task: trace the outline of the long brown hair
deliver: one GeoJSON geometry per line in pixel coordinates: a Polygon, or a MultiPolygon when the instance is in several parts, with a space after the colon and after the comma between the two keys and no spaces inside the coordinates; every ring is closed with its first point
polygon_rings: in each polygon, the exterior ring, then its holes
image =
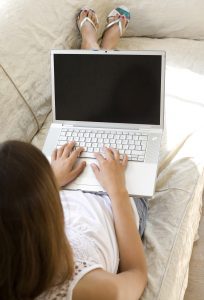
{"type": "Polygon", "coordinates": [[[14,300],[33,299],[52,286],[63,282],[71,277],[73,272],[73,260],[71,248],[65,234],[64,227],[64,218],[58,190],[52,170],[49,163],[40,150],[29,144],[17,141],[9,141],[0,145],[0,300],[14,300]]]}

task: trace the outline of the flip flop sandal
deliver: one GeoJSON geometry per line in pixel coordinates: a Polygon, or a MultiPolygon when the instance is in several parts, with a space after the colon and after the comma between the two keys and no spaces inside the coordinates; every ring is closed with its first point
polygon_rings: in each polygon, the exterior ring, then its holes
{"type": "Polygon", "coordinates": [[[107,23],[108,23],[105,28],[103,35],[104,35],[105,31],[111,27],[116,24],[118,24],[120,33],[120,35],[121,37],[127,28],[130,20],[130,13],[128,9],[124,6],[120,6],[111,11],[107,18],[107,23]],[[126,25],[124,29],[122,27],[122,23],[120,18],[117,19],[109,23],[108,24],[109,19],[118,15],[119,14],[121,16],[125,16],[127,21],[126,25]]]}
{"type": "Polygon", "coordinates": [[[80,16],[81,12],[86,11],[84,10],[91,11],[95,14],[97,22],[97,24],[99,24],[97,15],[96,14],[94,10],[92,9],[86,8],[84,8],[80,10],[77,16],[77,26],[80,32],[81,32],[81,28],[84,26],[85,22],[89,22],[94,28],[97,33],[97,28],[93,21],[88,17],[86,17],[82,20],[80,24],[78,23],[80,16]]]}

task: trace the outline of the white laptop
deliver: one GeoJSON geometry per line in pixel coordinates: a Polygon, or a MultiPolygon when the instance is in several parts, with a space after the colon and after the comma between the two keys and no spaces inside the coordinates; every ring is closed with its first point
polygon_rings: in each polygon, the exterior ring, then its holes
{"type": "Polygon", "coordinates": [[[72,140],[76,140],[76,146],[82,146],[86,149],[78,160],[86,160],[87,165],[82,174],[65,188],[73,190],[81,190],[93,192],[104,192],[94,175],[90,165],[95,159],[93,153],[100,151],[104,145],[118,149],[122,158],[124,154],[128,154],[129,160],[126,172],[126,185],[130,195],[150,197],[154,194],[158,163],[160,145],[164,126],[164,90],[165,68],[165,52],[161,51],[111,51],[101,50],[97,51],[91,50],[52,50],[51,55],[52,93],[52,100],[53,122],[50,127],[43,151],[50,161],[52,150],[72,140]]]}

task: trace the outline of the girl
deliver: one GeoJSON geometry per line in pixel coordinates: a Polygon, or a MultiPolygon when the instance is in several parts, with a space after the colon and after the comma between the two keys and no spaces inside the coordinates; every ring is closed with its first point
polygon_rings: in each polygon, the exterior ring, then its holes
{"type": "Polygon", "coordinates": [[[105,157],[98,153],[95,154],[98,164],[92,164],[93,170],[99,182],[107,192],[107,195],[99,195],[84,193],[80,191],[61,191],[61,202],[59,194],[59,188],[73,180],[86,168],[84,163],[76,165],[77,158],[83,150],[83,148],[74,149],[74,142],[65,145],[52,153],[52,168],[40,150],[29,144],[17,141],[8,141],[0,146],[0,238],[1,242],[0,253],[0,300],[54,299],[93,300],[137,299],[141,296],[147,281],[147,272],[143,248],[137,228],[137,214],[135,205],[129,197],[125,186],[124,171],[127,164],[127,156],[121,161],[117,150],[105,148],[104,153],[105,157]]]}

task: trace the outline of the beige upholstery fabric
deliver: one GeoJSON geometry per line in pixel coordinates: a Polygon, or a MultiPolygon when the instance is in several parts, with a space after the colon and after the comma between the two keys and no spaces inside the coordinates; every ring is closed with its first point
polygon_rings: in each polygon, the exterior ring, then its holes
{"type": "Polygon", "coordinates": [[[1,66],[0,67],[0,100],[1,108],[0,127],[1,131],[0,138],[0,142],[9,139],[18,139],[28,141],[30,141],[36,132],[38,128],[37,123],[32,112],[29,107],[13,84],[13,83],[9,78],[1,66]]]}
{"type": "Polygon", "coordinates": [[[40,149],[42,149],[48,132],[50,126],[52,121],[52,112],[50,112],[47,117],[44,123],[41,128],[41,129],[35,136],[32,141],[32,144],[39,148],[40,149]]]}
{"type": "Polygon", "coordinates": [[[145,237],[145,243],[148,262],[149,275],[148,286],[142,299],[149,299],[170,300],[183,299],[187,283],[186,278],[188,271],[188,266],[191,253],[192,247],[199,223],[201,213],[202,201],[202,192],[204,179],[203,168],[204,159],[202,154],[204,147],[203,142],[199,151],[196,146],[198,141],[202,135],[202,131],[188,139],[183,147],[177,154],[174,159],[160,174],[157,181],[156,192],[155,196],[150,202],[150,206],[145,237]]]}

